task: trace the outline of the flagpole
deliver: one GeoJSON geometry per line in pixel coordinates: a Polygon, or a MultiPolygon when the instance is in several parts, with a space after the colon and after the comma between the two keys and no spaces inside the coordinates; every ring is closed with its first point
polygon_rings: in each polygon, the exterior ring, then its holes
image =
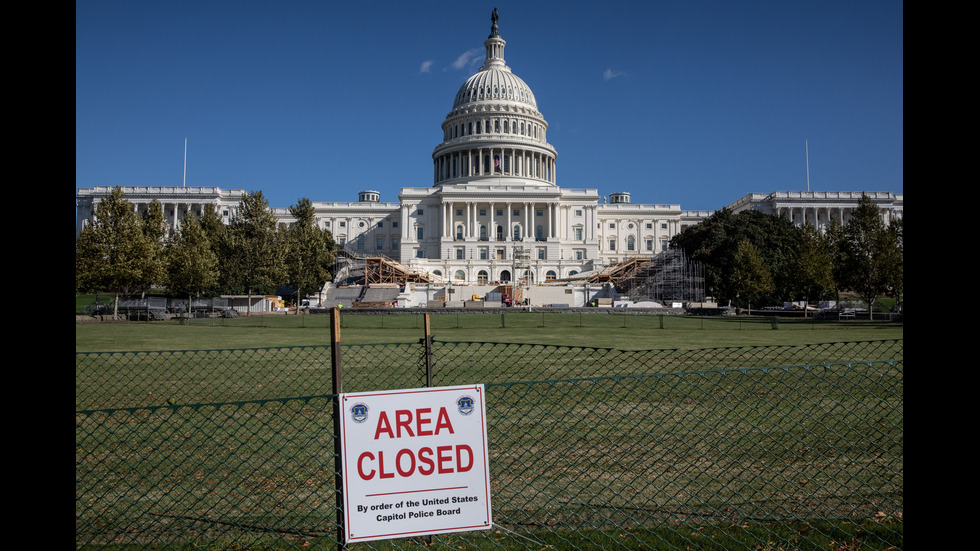
{"type": "Polygon", "coordinates": [[[809,140],[805,139],[806,164],[806,171],[807,189],[808,193],[810,190],[809,170],[808,151],[808,141],[809,140]]]}
{"type": "Polygon", "coordinates": [[[187,138],[185,137],[184,157],[183,174],[183,187],[186,187],[186,170],[187,148],[187,138]]]}

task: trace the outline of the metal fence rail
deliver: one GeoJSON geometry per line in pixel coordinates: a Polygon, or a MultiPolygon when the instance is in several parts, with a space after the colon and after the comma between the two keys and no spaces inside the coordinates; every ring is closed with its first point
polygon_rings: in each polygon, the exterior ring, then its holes
{"type": "MultiPolygon", "coordinates": [[[[494,530],[433,537],[436,548],[493,549],[708,549],[755,544],[764,548],[792,547],[801,534],[873,550],[903,546],[903,340],[818,345],[635,351],[553,346],[434,342],[429,350],[435,385],[486,383],[494,530]]],[[[76,354],[76,547],[90,549],[337,549],[330,347],[146,353],[76,354]]],[[[421,344],[343,346],[345,392],[423,386],[426,347],[421,344]]],[[[351,545],[351,549],[415,549],[426,541],[394,540],[351,545]]]]}

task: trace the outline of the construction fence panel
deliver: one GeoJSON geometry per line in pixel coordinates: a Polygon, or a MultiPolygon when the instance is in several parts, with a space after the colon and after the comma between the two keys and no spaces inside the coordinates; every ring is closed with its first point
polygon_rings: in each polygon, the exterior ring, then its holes
{"type": "MultiPolygon", "coordinates": [[[[450,549],[665,549],[794,548],[801,536],[845,548],[902,548],[904,467],[903,340],[818,345],[635,351],[531,345],[450,342],[342,347],[345,392],[420,387],[426,383],[425,365],[431,365],[433,385],[486,384],[493,519],[492,530],[419,539],[357,543],[350,549],[413,549],[423,546],[450,549]]],[[[338,549],[330,346],[265,349],[136,353],[76,354],[76,549],[338,549]]]]}

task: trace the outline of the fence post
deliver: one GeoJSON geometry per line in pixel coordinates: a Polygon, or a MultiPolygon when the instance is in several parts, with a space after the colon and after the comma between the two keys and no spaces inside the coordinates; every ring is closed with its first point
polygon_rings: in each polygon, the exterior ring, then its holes
{"type": "Polygon", "coordinates": [[[342,448],[340,434],[340,429],[342,410],[340,395],[343,391],[342,378],[342,366],[340,309],[335,307],[331,309],[331,334],[332,392],[334,396],[333,410],[334,442],[335,494],[336,498],[337,550],[341,551],[345,549],[344,502],[342,490],[343,486],[342,461],[342,448]]]}
{"type": "Polygon", "coordinates": [[[426,387],[432,387],[433,383],[432,378],[432,339],[429,313],[424,313],[424,349],[425,359],[426,381],[426,387]]]}

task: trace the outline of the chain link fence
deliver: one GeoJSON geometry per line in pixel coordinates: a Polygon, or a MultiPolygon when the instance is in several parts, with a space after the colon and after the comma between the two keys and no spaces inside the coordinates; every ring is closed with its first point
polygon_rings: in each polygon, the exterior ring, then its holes
{"type": "MultiPolygon", "coordinates": [[[[494,528],[488,531],[353,544],[350,549],[671,549],[794,548],[806,540],[816,547],[891,549],[903,546],[903,340],[782,346],[633,351],[582,347],[434,341],[416,344],[342,346],[344,392],[424,387],[429,363],[433,385],[486,384],[494,528]]],[[[330,346],[233,350],[76,354],[76,549],[338,549],[330,346]]]]}

